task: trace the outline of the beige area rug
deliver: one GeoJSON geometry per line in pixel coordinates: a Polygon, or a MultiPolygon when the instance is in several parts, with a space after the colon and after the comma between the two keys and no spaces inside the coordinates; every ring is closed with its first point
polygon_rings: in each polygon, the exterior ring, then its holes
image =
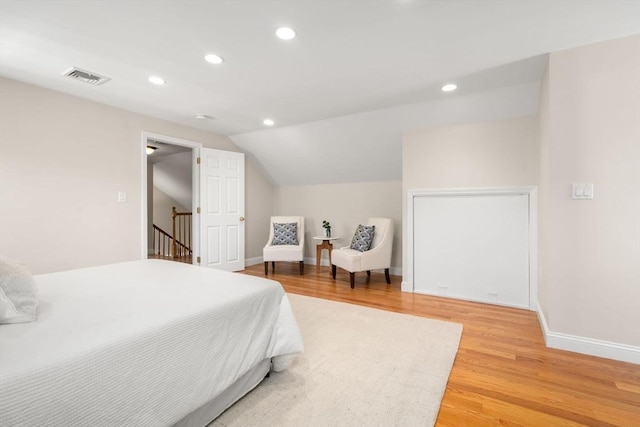
{"type": "Polygon", "coordinates": [[[318,426],[433,426],[435,422],[461,337],[463,325],[292,294],[288,294],[304,340],[305,350],[297,356],[288,370],[270,375],[259,386],[216,419],[211,425],[217,427],[277,426],[291,427],[318,426]]]}

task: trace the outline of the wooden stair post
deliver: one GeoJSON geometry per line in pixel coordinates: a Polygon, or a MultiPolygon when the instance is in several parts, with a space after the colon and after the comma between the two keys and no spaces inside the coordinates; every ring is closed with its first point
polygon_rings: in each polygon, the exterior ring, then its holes
{"type": "Polygon", "coordinates": [[[172,207],[172,255],[174,259],[178,257],[177,253],[176,234],[176,222],[177,212],[175,207],[172,207]]]}

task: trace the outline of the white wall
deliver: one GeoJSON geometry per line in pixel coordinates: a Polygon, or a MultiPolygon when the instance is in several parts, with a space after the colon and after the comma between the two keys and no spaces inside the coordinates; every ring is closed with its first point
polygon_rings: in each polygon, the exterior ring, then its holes
{"type": "Polygon", "coordinates": [[[541,323],[549,346],[640,363],[640,35],[551,54],[546,75],[541,85],[538,117],[444,127],[405,133],[403,139],[403,190],[466,187],[538,185],[539,269],[538,295],[541,323]],[[580,202],[571,198],[571,183],[592,182],[595,186],[595,199],[580,202]]]}
{"type": "MultiPolygon", "coordinates": [[[[207,147],[239,152],[229,138],[193,128],[153,118],[4,78],[0,79],[0,254],[27,264],[35,274],[138,259],[142,252],[142,165],[141,132],[145,131],[200,142],[207,147]],[[127,191],[128,203],[117,203],[118,191],[127,191]]],[[[254,162],[247,162],[247,195],[259,190],[268,193],[271,187],[262,177],[254,162]]],[[[267,222],[271,212],[247,201],[247,242],[254,242],[249,221],[255,224],[267,222]]],[[[247,257],[262,255],[252,243],[247,245],[247,257]]],[[[87,90],[100,90],[87,86],[87,90]]]]}
{"type": "MultiPolygon", "coordinates": [[[[398,181],[377,182],[275,187],[274,193],[274,215],[299,215],[305,217],[305,256],[308,262],[315,262],[316,246],[320,241],[313,240],[313,236],[322,236],[322,220],[328,220],[332,227],[332,236],[341,238],[333,243],[335,248],[349,245],[358,224],[364,224],[369,217],[382,217],[391,218],[394,222],[394,240],[392,256],[391,273],[397,275],[401,273],[402,251],[402,183],[398,181]]],[[[268,237],[268,222],[265,226],[267,232],[263,246],[268,237]]],[[[326,263],[326,251],[322,251],[326,263]]]]}
{"type": "Polygon", "coordinates": [[[599,341],[621,346],[635,346],[635,360],[640,363],[640,213],[640,35],[591,45],[551,54],[542,92],[540,108],[541,139],[540,162],[541,184],[540,237],[540,305],[553,346],[570,349],[585,347],[584,339],[595,341],[586,343],[585,352],[598,352],[599,341]],[[571,183],[592,182],[595,187],[593,200],[572,200],[571,183]]]}
{"type": "Polygon", "coordinates": [[[153,224],[161,228],[166,232],[170,234],[172,233],[172,207],[176,207],[177,212],[191,212],[191,207],[186,207],[182,205],[177,201],[156,187],[153,187],[153,224]]]}
{"type": "Polygon", "coordinates": [[[440,127],[404,133],[403,140],[403,188],[412,189],[535,185],[537,180],[537,121],[532,115],[523,118],[440,127]]]}
{"type": "MultiPolygon", "coordinates": [[[[147,164],[148,169],[152,164],[154,186],[175,200],[182,206],[193,206],[193,194],[192,171],[193,167],[192,150],[173,154],[160,157],[154,161],[148,161],[147,164]]],[[[192,210],[189,207],[188,211],[192,210]]]]}
{"type": "Polygon", "coordinates": [[[267,181],[260,172],[258,164],[252,156],[245,155],[245,174],[246,178],[245,195],[245,209],[246,213],[245,228],[245,235],[247,236],[245,240],[245,265],[250,265],[262,262],[263,248],[269,236],[269,222],[274,210],[274,186],[267,181]]]}
{"type": "MultiPolygon", "coordinates": [[[[513,119],[442,127],[403,133],[403,193],[406,197],[407,190],[495,187],[534,186],[537,182],[538,122],[534,116],[513,119]]],[[[407,277],[409,273],[405,270],[403,276],[407,277]]],[[[402,265],[407,268],[406,261],[402,265]]],[[[406,200],[402,200],[405,207],[406,200]]]]}
{"type": "MultiPolygon", "coordinates": [[[[549,251],[545,249],[551,246],[551,236],[549,230],[550,206],[549,196],[550,182],[549,169],[550,171],[550,111],[549,106],[550,88],[548,76],[548,65],[541,87],[538,117],[539,139],[539,170],[538,193],[538,312],[544,313],[544,306],[548,304],[549,298],[549,288],[545,285],[549,282],[546,277],[546,266],[549,265],[549,251]]],[[[542,315],[542,327],[546,326],[542,315]]]]}

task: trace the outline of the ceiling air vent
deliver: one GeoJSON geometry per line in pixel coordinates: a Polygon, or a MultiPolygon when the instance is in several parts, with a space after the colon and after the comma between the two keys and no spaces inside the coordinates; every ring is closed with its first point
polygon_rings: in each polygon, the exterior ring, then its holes
{"type": "Polygon", "coordinates": [[[74,67],[73,67],[63,73],[63,75],[72,78],[76,80],[85,82],[94,85],[99,85],[108,81],[110,78],[91,72],[74,67]]]}

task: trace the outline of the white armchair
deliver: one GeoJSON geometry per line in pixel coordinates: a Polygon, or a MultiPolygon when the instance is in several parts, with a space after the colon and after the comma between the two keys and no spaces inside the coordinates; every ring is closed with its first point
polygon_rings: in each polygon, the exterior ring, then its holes
{"type": "Polygon", "coordinates": [[[393,220],[386,218],[369,218],[366,225],[375,227],[373,239],[371,247],[368,251],[363,252],[353,249],[347,246],[334,250],[332,254],[332,276],[335,281],[337,266],[350,272],[350,286],[354,289],[354,280],[355,272],[366,271],[369,276],[370,271],[376,269],[384,269],[387,284],[390,284],[389,267],[390,269],[393,239],[393,220]]]}
{"type": "Polygon", "coordinates": [[[304,275],[304,259],[303,255],[304,243],[304,217],[298,216],[273,216],[270,221],[270,230],[269,239],[263,249],[263,258],[266,276],[268,273],[268,263],[272,262],[272,271],[275,271],[275,262],[280,261],[299,262],[300,271],[300,275],[304,275]],[[290,224],[295,222],[296,226],[295,237],[289,228],[280,226],[280,224],[290,224]],[[279,233],[274,233],[275,227],[274,224],[278,225],[279,233]],[[291,240],[296,240],[298,244],[292,244],[291,240]],[[274,237],[277,237],[276,242],[274,242],[274,237]]]}

